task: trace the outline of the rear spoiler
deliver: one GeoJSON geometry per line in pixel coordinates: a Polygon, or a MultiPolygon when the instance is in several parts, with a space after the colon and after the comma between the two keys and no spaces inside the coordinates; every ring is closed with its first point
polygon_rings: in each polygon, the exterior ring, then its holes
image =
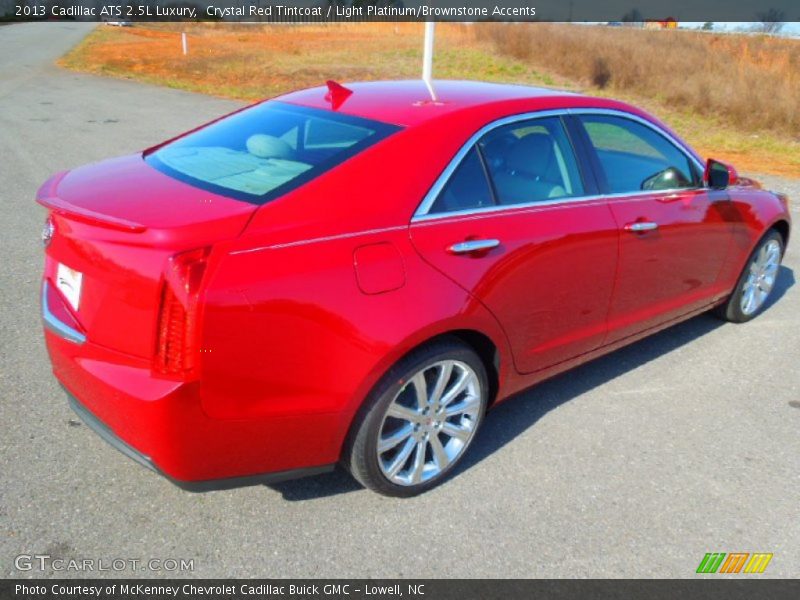
{"type": "Polygon", "coordinates": [[[63,171],[53,176],[42,185],[37,193],[36,199],[38,203],[56,213],[87,223],[130,232],[144,232],[146,227],[138,223],[117,217],[113,217],[74,205],[58,197],[55,192],[58,184],[69,171],[63,171]]]}

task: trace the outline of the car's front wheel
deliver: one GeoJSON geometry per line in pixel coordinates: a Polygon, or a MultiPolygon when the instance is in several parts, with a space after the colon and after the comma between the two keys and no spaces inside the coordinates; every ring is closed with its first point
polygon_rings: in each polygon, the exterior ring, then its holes
{"type": "Polygon", "coordinates": [[[732,294],[726,302],[715,309],[715,314],[722,319],[737,323],[741,323],[751,320],[762,310],[775,285],[784,249],[784,239],[778,231],[771,230],[761,240],[751,255],[732,294]]]}
{"type": "Polygon", "coordinates": [[[437,485],[449,475],[468,449],[484,417],[488,396],[488,383],[486,371],[481,360],[473,350],[456,341],[443,341],[417,350],[403,359],[383,378],[370,395],[349,440],[345,461],[354,477],[366,487],[385,495],[406,497],[416,495],[437,485]]]}

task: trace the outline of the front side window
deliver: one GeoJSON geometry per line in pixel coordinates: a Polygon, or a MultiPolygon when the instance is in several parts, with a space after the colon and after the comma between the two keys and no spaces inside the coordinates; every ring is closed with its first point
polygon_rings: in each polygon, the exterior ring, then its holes
{"type": "Polygon", "coordinates": [[[695,187],[699,184],[698,175],[688,156],[663,136],[649,127],[635,121],[621,117],[605,115],[582,115],[580,119],[597,154],[609,188],[609,193],[628,193],[640,191],[653,191],[695,187]]]}
{"type": "Polygon", "coordinates": [[[334,167],[400,128],[395,126],[323,110],[295,106],[272,101],[257,105],[189,134],[145,156],[145,160],[160,171],[200,188],[259,204],[285,193],[334,167]]]}

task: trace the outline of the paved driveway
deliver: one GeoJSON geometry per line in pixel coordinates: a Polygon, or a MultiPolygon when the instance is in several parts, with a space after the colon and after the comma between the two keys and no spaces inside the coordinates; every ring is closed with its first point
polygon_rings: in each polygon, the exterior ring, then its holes
{"type": "MultiPolygon", "coordinates": [[[[766,576],[800,576],[800,296],[793,274],[800,262],[796,242],[788,251],[775,303],[752,324],[727,326],[709,317],[699,317],[540,386],[493,411],[462,470],[451,482],[420,498],[400,502],[365,492],[342,473],[278,485],[196,495],[181,491],[117,453],[75,420],[49,370],[38,319],[38,280],[42,259],[39,237],[44,211],[32,201],[36,188],[53,171],[140,149],[235,107],[236,103],[118,80],[74,74],[54,67],[51,62],[86,34],[88,25],[49,23],[0,27],[0,303],[0,575],[38,575],[13,568],[17,554],[45,554],[67,558],[193,558],[195,576],[219,576],[690,577],[706,551],[763,551],[775,554],[766,576]]],[[[771,186],[789,190],[800,203],[800,184],[772,178],[771,186]]]]}

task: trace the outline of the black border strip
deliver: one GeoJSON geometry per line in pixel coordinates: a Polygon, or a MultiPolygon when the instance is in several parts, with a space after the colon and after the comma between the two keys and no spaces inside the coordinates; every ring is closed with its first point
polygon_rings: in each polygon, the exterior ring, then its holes
{"type": "Polygon", "coordinates": [[[0,582],[1,598],[76,600],[80,598],[169,600],[195,598],[222,600],[241,598],[264,599],[295,598],[335,600],[340,599],[395,600],[400,597],[409,600],[531,599],[542,600],[551,599],[572,600],[585,598],[615,600],[643,598],[650,600],[689,600],[694,599],[713,600],[794,599],[800,595],[800,580],[761,579],[757,576],[739,576],[735,578],[697,578],[691,579],[652,580],[618,579],[603,580],[483,579],[169,579],[53,579],[49,581],[11,579],[0,582]],[[88,587],[96,590],[89,596],[88,587]],[[28,591],[20,591],[23,585],[28,591]]]}

